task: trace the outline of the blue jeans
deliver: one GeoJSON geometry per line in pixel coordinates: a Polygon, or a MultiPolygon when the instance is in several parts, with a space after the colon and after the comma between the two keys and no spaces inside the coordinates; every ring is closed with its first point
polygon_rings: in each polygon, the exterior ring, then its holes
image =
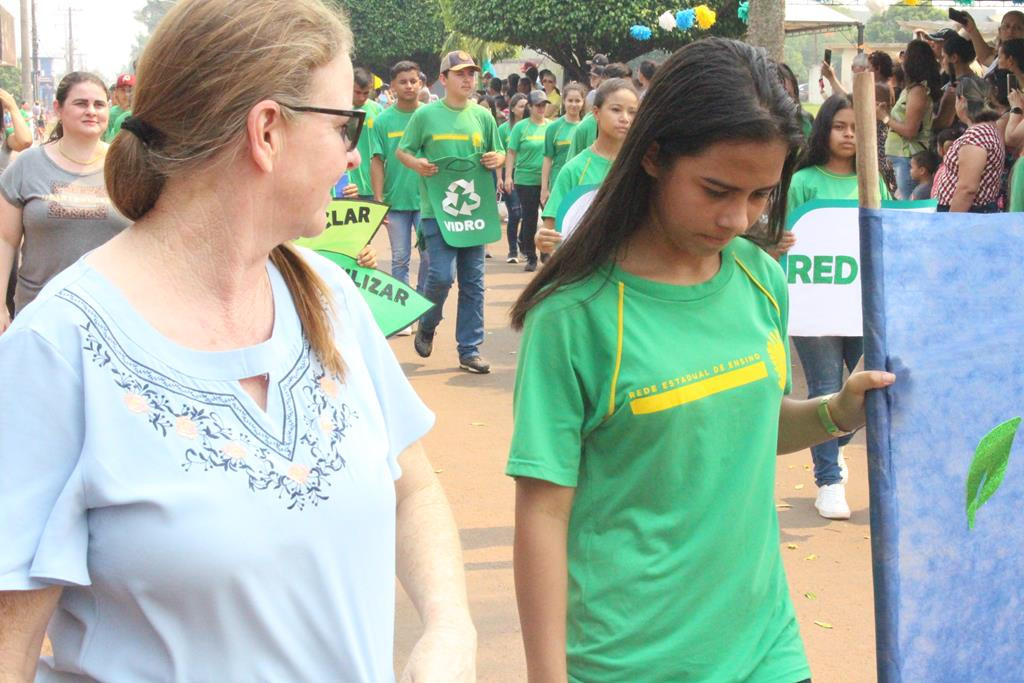
{"type": "Polygon", "coordinates": [[[484,342],[484,285],[485,251],[484,246],[453,248],[446,243],[441,235],[437,222],[431,218],[422,218],[421,229],[425,238],[429,265],[423,295],[435,305],[420,318],[420,330],[427,335],[433,334],[442,319],[443,306],[457,274],[459,288],[455,336],[460,359],[464,359],[478,354],[478,347],[484,342]]]}
{"type": "Polygon", "coordinates": [[[517,191],[513,189],[513,192],[504,194],[503,199],[506,205],[507,213],[507,237],[509,256],[517,256],[519,251],[518,240],[519,228],[522,217],[522,208],[519,196],[517,191]]]}
{"type": "MultiPolygon", "coordinates": [[[[406,211],[390,210],[388,214],[387,230],[392,254],[391,267],[391,275],[405,284],[409,284],[409,269],[413,236],[419,223],[419,211],[406,211]]],[[[421,261],[421,274],[423,270],[422,259],[421,261]]]]}
{"type": "Polygon", "coordinates": [[[911,178],[910,171],[910,157],[886,155],[894,169],[897,189],[897,195],[895,199],[905,200],[910,198],[912,192],[915,186],[915,181],[911,178]]]}
{"type": "MultiPolygon", "coordinates": [[[[847,371],[851,373],[863,354],[863,338],[831,336],[819,337],[803,337],[793,336],[791,340],[798,353],[808,386],[808,397],[812,398],[837,392],[842,388],[844,364],[847,371]]],[[[819,487],[840,482],[841,476],[838,461],[838,449],[853,439],[851,434],[836,439],[832,439],[811,448],[816,483],[819,487]]]]}

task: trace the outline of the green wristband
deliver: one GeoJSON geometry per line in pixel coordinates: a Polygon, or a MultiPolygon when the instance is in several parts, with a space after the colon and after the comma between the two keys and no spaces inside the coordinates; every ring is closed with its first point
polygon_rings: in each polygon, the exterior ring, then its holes
{"type": "Polygon", "coordinates": [[[830,393],[830,395],[822,396],[817,407],[817,411],[820,422],[823,428],[833,437],[842,436],[849,433],[839,428],[836,424],[833,419],[827,402],[835,395],[830,393]]]}

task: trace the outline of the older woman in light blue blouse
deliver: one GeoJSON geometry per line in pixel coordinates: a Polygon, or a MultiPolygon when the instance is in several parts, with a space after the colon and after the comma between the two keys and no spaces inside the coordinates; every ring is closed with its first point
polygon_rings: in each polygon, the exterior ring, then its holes
{"type": "Polygon", "coordinates": [[[476,635],[469,617],[457,530],[442,491],[419,444],[434,418],[411,388],[355,287],[341,269],[288,241],[320,232],[331,187],[347,166],[362,123],[352,108],[351,36],[346,24],[315,0],[181,0],[159,26],[140,61],[134,111],[108,153],[105,175],[111,201],[134,225],[54,278],[0,339],[0,646],[0,678],[75,681],[393,681],[394,581],[396,573],[423,617],[424,630],[402,680],[472,681],[476,635]],[[37,660],[44,631],[48,631],[54,655],[37,660]]]}

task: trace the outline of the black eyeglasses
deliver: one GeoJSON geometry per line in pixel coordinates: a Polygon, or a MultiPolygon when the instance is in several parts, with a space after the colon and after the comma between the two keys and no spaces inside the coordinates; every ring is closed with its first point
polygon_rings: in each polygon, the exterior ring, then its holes
{"type": "Polygon", "coordinates": [[[348,151],[353,151],[356,147],[362,130],[366,115],[366,111],[354,110],[345,110],[306,106],[292,106],[282,103],[278,103],[292,111],[318,113],[349,118],[342,130],[342,135],[348,151]]]}

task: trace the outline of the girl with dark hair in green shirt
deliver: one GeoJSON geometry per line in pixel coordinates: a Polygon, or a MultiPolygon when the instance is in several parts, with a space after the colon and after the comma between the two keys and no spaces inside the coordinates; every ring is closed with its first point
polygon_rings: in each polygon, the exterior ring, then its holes
{"type": "Polygon", "coordinates": [[[681,48],[658,70],[607,178],[576,232],[529,284],[512,310],[512,324],[523,331],[514,396],[515,425],[506,473],[516,478],[515,580],[530,681],[765,681],[797,683],[811,677],[781,561],[775,498],[776,454],[802,449],[864,424],[864,392],[891,384],[894,376],[881,372],[855,373],[840,392],[823,400],[795,401],[784,396],[790,389],[787,285],[779,264],[743,235],[768,208],[770,235],[778,240],[786,210],[785,196],[804,140],[796,104],[785,92],[764,52],[737,41],[709,37],[681,48]]]}

